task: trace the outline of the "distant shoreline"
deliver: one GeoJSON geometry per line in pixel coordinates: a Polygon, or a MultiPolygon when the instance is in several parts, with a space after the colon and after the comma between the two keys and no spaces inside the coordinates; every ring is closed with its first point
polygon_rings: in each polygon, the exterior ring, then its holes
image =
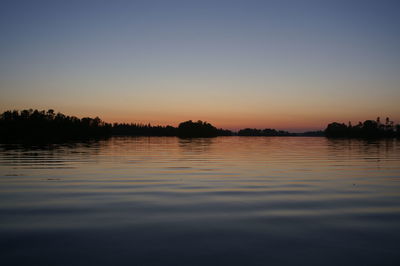
{"type": "Polygon", "coordinates": [[[328,125],[324,131],[312,131],[300,133],[296,133],[268,128],[264,129],[248,128],[242,129],[237,132],[225,129],[217,128],[209,123],[200,120],[195,122],[191,120],[180,123],[178,127],[168,126],[153,126],[149,124],[121,123],[108,123],[103,121],[98,117],[93,118],[87,117],[79,118],[62,114],[51,109],[47,110],[37,110],[30,109],[20,111],[16,110],[3,112],[0,116],[0,142],[8,143],[13,142],[56,142],[105,138],[113,136],[174,136],[182,138],[192,138],[226,136],[261,137],[315,137],[342,138],[399,138],[400,134],[400,125],[395,125],[388,117],[383,124],[378,117],[377,120],[368,120],[355,126],[334,122],[328,125]]]}

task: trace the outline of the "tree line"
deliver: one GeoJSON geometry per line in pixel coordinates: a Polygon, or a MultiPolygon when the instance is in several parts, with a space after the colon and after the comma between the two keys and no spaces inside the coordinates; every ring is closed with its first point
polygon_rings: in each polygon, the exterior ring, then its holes
{"type": "Polygon", "coordinates": [[[98,117],[93,118],[87,117],[81,118],[65,115],[52,109],[47,110],[37,110],[29,109],[20,111],[16,110],[3,112],[0,116],[0,140],[4,142],[15,141],[59,141],[81,139],[107,137],[114,135],[135,136],[168,136],[191,137],[204,137],[227,136],[233,135],[233,131],[222,129],[218,129],[209,123],[201,121],[194,122],[191,120],[180,123],[178,127],[168,126],[153,126],[149,124],[125,123],[116,123],[112,124],[104,122],[98,117]]]}
{"type": "Polygon", "coordinates": [[[205,137],[228,136],[236,135],[241,136],[324,136],[336,138],[371,138],[400,137],[400,125],[395,125],[388,117],[383,124],[378,116],[376,120],[367,120],[363,123],[359,122],[355,127],[350,122],[347,124],[335,122],[330,123],[324,131],[313,131],[302,133],[291,133],[287,131],[277,130],[268,128],[264,129],[247,128],[239,130],[237,133],[229,130],[217,128],[209,123],[200,120],[195,122],[191,120],[180,123],[178,127],[169,126],[152,126],[151,124],[123,123],[116,123],[112,124],[104,122],[98,117],[92,118],[88,117],[78,118],[74,116],[65,115],[52,109],[39,111],[39,110],[28,109],[20,111],[16,110],[3,112],[0,116],[0,138],[1,142],[20,141],[60,141],[80,139],[99,138],[108,137],[113,135],[136,136],[176,136],[185,138],[192,137],[205,137]]]}
{"type": "Polygon", "coordinates": [[[400,137],[400,124],[395,125],[393,121],[392,121],[387,117],[383,123],[381,121],[379,116],[376,120],[367,120],[362,123],[360,122],[356,125],[352,125],[351,121],[347,125],[343,123],[334,122],[329,124],[325,130],[325,134],[327,137],[340,138],[387,138],[400,137]]]}
{"type": "Polygon", "coordinates": [[[99,137],[105,137],[111,135],[112,128],[111,124],[106,123],[96,116],[95,118],[85,117],[80,119],[74,116],[68,116],[59,112],[57,113],[52,109],[46,110],[36,110],[30,109],[19,111],[6,111],[0,115],[0,136],[1,140],[6,141],[24,140],[27,141],[58,141],[80,139],[99,137]]]}
{"type": "Polygon", "coordinates": [[[246,128],[238,131],[238,135],[241,136],[296,136],[296,134],[294,133],[290,133],[287,131],[277,130],[268,128],[261,130],[263,129],[256,129],[246,128]]]}

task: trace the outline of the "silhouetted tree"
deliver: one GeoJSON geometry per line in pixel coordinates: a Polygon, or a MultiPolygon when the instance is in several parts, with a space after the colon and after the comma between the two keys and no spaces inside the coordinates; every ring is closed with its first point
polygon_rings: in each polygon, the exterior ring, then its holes
{"type": "Polygon", "coordinates": [[[189,120],[190,121],[183,122],[179,124],[178,129],[178,136],[187,138],[188,137],[214,137],[218,136],[218,129],[210,124],[211,123],[204,122],[200,120],[196,122],[189,120]]]}
{"type": "Polygon", "coordinates": [[[345,124],[341,123],[334,122],[330,124],[329,124],[326,129],[325,132],[326,136],[331,137],[346,137],[348,134],[348,128],[345,124]]]}
{"type": "Polygon", "coordinates": [[[397,126],[396,131],[392,121],[391,121],[387,117],[384,125],[380,123],[380,118],[378,117],[376,121],[372,120],[367,120],[363,123],[359,122],[358,125],[354,126],[342,124],[336,122],[329,124],[325,130],[326,137],[342,137],[365,138],[375,138],[390,137],[394,137],[399,134],[399,129],[397,126]]]}

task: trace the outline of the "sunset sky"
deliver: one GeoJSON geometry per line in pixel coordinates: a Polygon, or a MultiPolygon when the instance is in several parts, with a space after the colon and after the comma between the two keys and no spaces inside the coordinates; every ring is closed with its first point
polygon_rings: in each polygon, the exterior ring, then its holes
{"type": "Polygon", "coordinates": [[[348,122],[388,116],[399,123],[400,116],[400,1],[297,1],[233,1],[25,1],[0,1],[0,110],[32,108],[45,109],[51,108],[69,115],[84,116],[99,116],[107,122],[135,122],[176,125],[183,120],[205,120],[219,127],[234,129],[246,127],[273,128],[295,131],[322,129],[331,121],[348,122]]]}

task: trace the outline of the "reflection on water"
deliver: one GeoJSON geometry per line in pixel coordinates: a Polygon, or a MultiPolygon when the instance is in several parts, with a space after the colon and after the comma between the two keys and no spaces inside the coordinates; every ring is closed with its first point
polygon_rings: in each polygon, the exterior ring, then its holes
{"type": "Polygon", "coordinates": [[[395,140],[370,141],[354,140],[330,140],[323,138],[257,137],[222,137],[210,139],[181,139],[170,137],[145,137],[141,138],[115,138],[94,142],[36,147],[0,146],[0,251],[2,265],[296,265],[400,265],[400,142],[395,140]]]}

